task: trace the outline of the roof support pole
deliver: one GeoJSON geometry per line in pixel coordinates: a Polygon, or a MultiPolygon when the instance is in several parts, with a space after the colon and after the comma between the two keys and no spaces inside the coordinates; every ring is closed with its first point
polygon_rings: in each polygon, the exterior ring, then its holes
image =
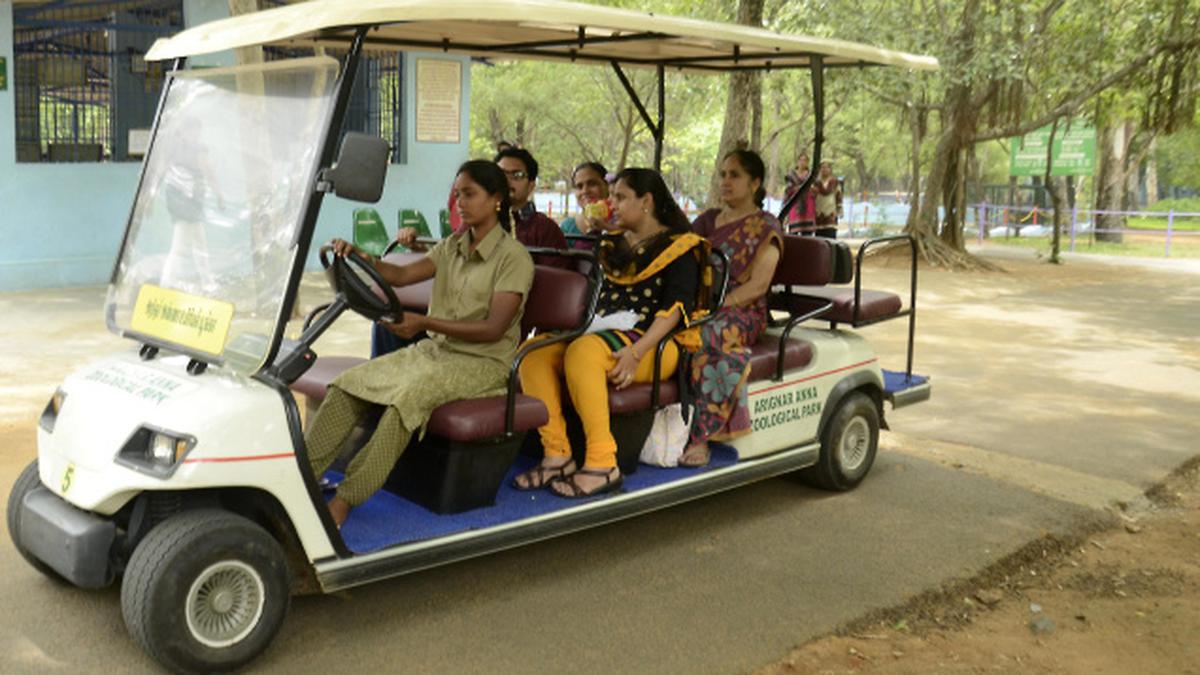
{"type": "Polygon", "coordinates": [[[811,55],[810,60],[811,83],[814,114],[813,150],[808,174],[800,187],[786,200],[777,216],[780,222],[786,227],[787,223],[786,218],[788,213],[804,193],[811,187],[820,164],[823,141],[824,117],[823,77],[824,73],[823,57],[818,55],[811,55]]]}
{"type": "Polygon", "coordinates": [[[614,60],[610,62],[616,75],[650,131],[655,141],[655,152],[654,165],[656,170],[660,167],[661,159],[665,113],[665,68],[661,65],[657,66],[658,106],[657,124],[651,117],[640,97],[618,62],[614,60]]]}
{"type": "Polygon", "coordinates": [[[661,164],[664,138],[665,134],[665,67],[660,63],[656,68],[657,80],[658,109],[657,126],[653,129],[655,141],[654,166],[655,170],[661,172],[661,164]]]}

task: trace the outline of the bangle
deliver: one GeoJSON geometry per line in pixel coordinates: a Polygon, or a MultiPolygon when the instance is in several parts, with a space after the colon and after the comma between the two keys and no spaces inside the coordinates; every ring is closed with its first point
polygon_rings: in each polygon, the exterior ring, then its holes
{"type": "Polygon", "coordinates": [[[633,355],[636,361],[640,361],[642,357],[636,350],[632,343],[628,348],[631,355],[633,355]]]}

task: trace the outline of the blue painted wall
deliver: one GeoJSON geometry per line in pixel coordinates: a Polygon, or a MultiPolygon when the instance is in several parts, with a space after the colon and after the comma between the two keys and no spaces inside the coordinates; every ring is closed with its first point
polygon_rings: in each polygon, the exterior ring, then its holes
{"type": "MultiPolygon", "coordinates": [[[[0,0],[0,55],[8,60],[9,88],[0,92],[0,243],[0,292],[61,286],[105,284],[109,278],[129,212],[140,169],[139,163],[55,164],[17,163],[15,146],[12,9],[12,0],[0,0]]],[[[395,232],[399,208],[420,208],[436,232],[438,211],[445,207],[454,170],[468,156],[469,104],[469,62],[464,58],[461,143],[416,143],[414,114],[416,57],[457,59],[448,55],[409,53],[404,60],[407,164],[390,167],[384,196],[377,206],[390,232],[395,232]]],[[[336,236],[350,238],[352,211],[361,205],[328,196],[324,203],[315,241],[324,242],[336,236]]],[[[185,17],[189,23],[220,18],[227,9],[226,1],[186,0],[185,17]]],[[[222,63],[231,57],[224,55],[204,59],[209,63],[222,63]]]]}

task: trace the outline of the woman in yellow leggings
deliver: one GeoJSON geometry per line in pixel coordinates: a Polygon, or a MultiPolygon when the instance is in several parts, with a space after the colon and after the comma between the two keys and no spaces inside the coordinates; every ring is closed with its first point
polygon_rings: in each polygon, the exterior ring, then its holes
{"type": "MultiPolygon", "coordinates": [[[[547,486],[555,494],[570,498],[581,498],[616,490],[623,482],[616,460],[616,442],[609,427],[608,384],[618,389],[652,381],[654,354],[658,341],[696,310],[704,240],[696,235],[657,171],[630,167],[617,175],[612,192],[620,235],[603,240],[598,253],[606,275],[596,314],[619,324],[618,316],[625,316],[626,324],[582,336],[567,345],[559,344],[533,351],[522,363],[519,374],[524,392],[543,401],[549,410],[549,422],[539,429],[545,455],[540,465],[515,477],[514,487],[527,491],[547,486]],[[580,415],[586,438],[586,460],[579,468],[572,459],[562,408],[564,378],[572,403],[580,415]]],[[[675,343],[666,346],[661,364],[661,377],[668,377],[675,371],[679,356],[675,343]]]]}

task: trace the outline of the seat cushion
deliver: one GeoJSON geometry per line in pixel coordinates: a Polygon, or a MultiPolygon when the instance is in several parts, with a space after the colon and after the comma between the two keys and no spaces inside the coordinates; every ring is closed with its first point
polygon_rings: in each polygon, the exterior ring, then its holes
{"type": "MultiPolygon", "coordinates": [[[[779,337],[767,334],[762,336],[758,342],[751,347],[751,370],[748,380],[752,382],[770,379],[775,375],[779,349],[779,337]]],[[[808,342],[794,339],[789,339],[784,352],[784,372],[805,367],[811,362],[813,354],[812,344],[808,342]]]]}
{"type": "MultiPolygon", "coordinates": [[[[793,286],[793,292],[832,302],[834,307],[820,319],[852,324],[854,317],[854,289],[849,287],[793,286]]],[[[863,323],[888,318],[899,314],[903,304],[901,298],[896,294],[884,291],[864,289],[861,292],[861,305],[858,320],[863,323]]],[[[802,298],[792,298],[789,303],[799,310],[806,301],[802,298]]]]}
{"type": "MultiPolygon", "coordinates": [[[[427,424],[427,431],[454,441],[467,442],[497,437],[504,433],[506,396],[501,395],[475,399],[466,399],[445,404],[434,410],[427,424]]],[[[360,357],[319,357],[315,364],[302,377],[292,384],[292,389],[315,402],[323,401],[329,384],[344,371],[366,361],[360,357]]],[[[548,413],[543,403],[535,398],[518,394],[514,405],[514,432],[526,431],[544,425],[548,420],[548,413]]]]}
{"type": "MultiPolygon", "coordinates": [[[[652,384],[634,384],[620,391],[609,386],[609,405],[611,414],[625,414],[649,409],[651,405],[652,384]]],[[[672,376],[660,383],[660,403],[664,405],[679,402],[679,391],[676,376],[672,376]]]]}
{"type": "Polygon", "coordinates": [[[318,402],[324,399],[328,385],[339,375],[350,368],[365,362],[366,359],[356,357],[333,356],[318,358],[310,369],[291,385],[291,389],[304,395],[314,402],[318,402]]]}
{"type": "MultiPolygon", "coordinates": [[[[433,411],[426,427],[427,431],[452,441],[463,442],[479,441],[496,437],[504,434],[506,397],[502,395],[482,398],[459,400],[440,406],[433,411]]],[[[548,423],[548,412],[541,400],[522,394],[517,394],[514,408],[514,432],[525,432],[548,423]]]]}

